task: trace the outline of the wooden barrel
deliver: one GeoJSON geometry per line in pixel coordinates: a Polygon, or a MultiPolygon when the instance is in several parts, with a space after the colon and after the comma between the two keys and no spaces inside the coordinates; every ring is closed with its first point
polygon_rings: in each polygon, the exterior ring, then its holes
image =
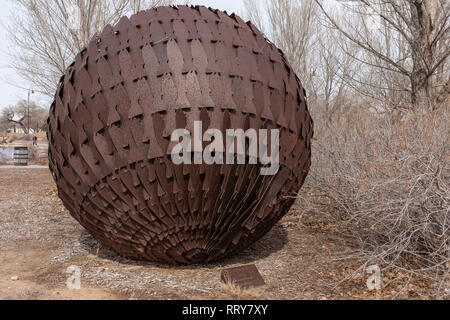
{"type": "Polygon", "coordinates": [[[28,164],[28,147],[24,146],[26,147],[14,147],[14,165],[17,166],[27,166],[28,164]]]}

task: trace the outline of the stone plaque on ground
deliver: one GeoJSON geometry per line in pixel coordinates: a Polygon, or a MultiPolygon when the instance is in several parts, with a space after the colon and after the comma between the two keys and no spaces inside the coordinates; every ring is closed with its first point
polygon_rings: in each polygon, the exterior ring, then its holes
{"type": "Polygon", "coordinates": [[[261,286],[266,285],[255,264],[251,264],[253,265],[248,265],[226,269],[222,270],[221,275],[221,280],[224,282],[231,282],[240,287],[244,289],[261,286]]]}

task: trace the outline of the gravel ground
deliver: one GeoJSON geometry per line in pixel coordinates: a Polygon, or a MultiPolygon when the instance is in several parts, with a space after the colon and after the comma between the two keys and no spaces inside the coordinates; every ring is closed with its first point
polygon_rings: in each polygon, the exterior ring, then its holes
{"type": "Polygon", "coordinates": [[[407,275],[385,273],[383,277],[384,286],[381,290],[369,291],[366,285],[368,274],[358,270],[359,261],[338,259],[353,249],[351,242],[335,232],[335,226],[326,221],[300,214],[300,208],[296,207],[262,239],[239,255],[214,264],[174,267],[125,259],[100,245],[70,216],[57,197],[54,184],[48,169],[12,168],[0,168],[0,299],[219,299],[248,298],[271,299],[387,299],[394,298],[425,299],[431,297],[432,288],[428,288],[420,279],[414,279],[406,286],[407,275]],[[224,287],[220,281],[220,272],[223,268],[255,263],[267,284],[263,288],[236,293],[224,287]],[[67,268],[74,265],[81,269],[81,290],[68,290],[65,284],[68,276],[67,268]]]}

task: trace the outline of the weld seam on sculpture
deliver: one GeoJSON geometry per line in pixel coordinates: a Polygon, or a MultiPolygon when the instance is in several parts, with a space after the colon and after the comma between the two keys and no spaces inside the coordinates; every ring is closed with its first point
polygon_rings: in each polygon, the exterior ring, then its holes
{"type": "Polygon", "coordinates": [[[294,201],[293,197],[303,184],[311,164],[311,139],[313,135],[313,123],[307,108],[304,89],[283,54],[250,22],[246,23],[236,15],[200,6],[157,7],[129,17],[123,17],[115,27],[107,26],[101,35],[94,37],[66,71],[59,84],[48,120],[49,166],[57,185],[60,198],[72,216],[101,243],[127,257],[170,263],[186,264],[213,261],[243,250],[261,237],[288,212],[294,201]],[[207,165],[174,165],[170,157],[171,147],[170,134],[176,129],[185,128],[192,132],[194,121],[202,121],[205,131],[212,127],[224,132],[228,129],[280,129],[280,169],[275,176],[260,176],[261,164],[207,165]]]}

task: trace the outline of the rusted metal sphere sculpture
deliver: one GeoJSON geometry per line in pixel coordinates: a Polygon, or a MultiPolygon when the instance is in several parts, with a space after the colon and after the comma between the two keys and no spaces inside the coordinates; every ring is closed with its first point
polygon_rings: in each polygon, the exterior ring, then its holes
{"type": "MultiPolygon", "coordinates": [[[[267,233],[289,210],[309,170],[311,155],[312,121],[307,109],[304,90],[282,52],[269,42],[251,22],[245,22],[236,15],[200,6],[158,7],[121,19],[115,27],[107,26],[101,35],[95,36],[67,70],[58,87],[48,120],[49,166],[57,185],[59,195],[71,215],[99,242],[127,257],[170,263],[188,264],[213,261],[244,249],[267,233]],[[181,128],[193,133],[197,121],[202,123],[201,134],[214,127],[226,135],[227,129],[279,131],[279,168],[273,176],[260,174],[265,164],[250,161],[249,152],[245,151],[246,162],[237,164],[174,163],[171,153],[175,142],[171,141],[172,132],[181,128]]],[[[209,142],[202,141],[202,148],[209,142]]]]}

